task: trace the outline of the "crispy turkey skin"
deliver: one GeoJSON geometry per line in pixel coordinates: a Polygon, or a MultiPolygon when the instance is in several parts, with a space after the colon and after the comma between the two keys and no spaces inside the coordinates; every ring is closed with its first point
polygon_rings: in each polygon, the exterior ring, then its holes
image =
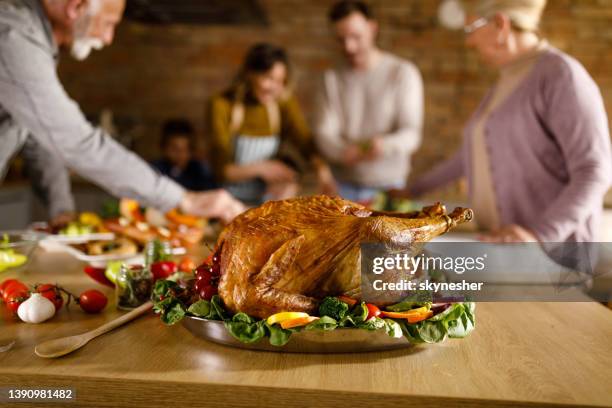
{"type": "Polygon", "coordinates": [[[219,285],[219,293],[227,308],[234,312],[240,311],[259,318],[264,318],[281,311],[301,311],[311,313],[316,311],[319,300],[328,295],[348,294],[359,298],[361,277],[360,262],[360,244],[365,242],[384,243],[397,249],[408,249],[417,242],[425,242],[472,218],[472,210],[458,208],[448,215],[439,203],[413,213],[392,213],[376,212],[358,204],[337,197],[315,196],[270,202],[242,214],[226,227],[217,243],[220,253],[222,275],[219,285]]]}

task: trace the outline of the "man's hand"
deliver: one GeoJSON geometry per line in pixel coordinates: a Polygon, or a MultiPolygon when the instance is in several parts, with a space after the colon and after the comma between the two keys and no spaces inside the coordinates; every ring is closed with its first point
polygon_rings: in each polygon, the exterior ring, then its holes
{"type": "Polygon", "coordinates": [[[362,161],[371,161],[380,158],[384,151],[382,136],[375,136],[367,140],[357,144],[351,144],[344,150],[342,161],[347,166],[352,166],[362,161]]]}
{"type": "Polygon", "coordinates": [[[497,243],[507,242],[512,243],[538,242],[538,240],[534,233],[527,229],[515,224],[508,225],[501,228],[488,234],[481,235],[479,239],[484,242],[497,243]]]}
{"type": "Polygon", "coordinates": [[[295,170],[278,160],[267,160],[257,164],[256,173],[260,177],[268,184],[292,182],[297,181],[297,174],[295,170]]]}
{"type": "Polygon", "coordinates": [[[383,142],[382,137],[376,136],[369,140],[368,148],[363,152],[362,159],[366,161],[376,160],[381,157],[384,151],[383,142]]]}
{"type": "Polygon", "coordinates": [[[357,145],[350,144],[345,150],[342,157],[342,161],[344,165],[349,166],[353,166],[362,160],[362,149],[357,145]]]}
{"type": "Polygon", "coordinates": [[[53,230],[63,228],[67,226],[68,224],[76,219],[76,213],[72,212],[65,212],[57,215],[50,220],[49,223],[53,230]]]}
{"type": "Polygon", "coordinates": [[[240,201],[235,200],[226,190],[219,189],[205,192],[189,192],[185,193],[180,204],[180,209],[185,213],[208,218],[218,218],[227,224],[234,218],[247,209],[240,201]]]}

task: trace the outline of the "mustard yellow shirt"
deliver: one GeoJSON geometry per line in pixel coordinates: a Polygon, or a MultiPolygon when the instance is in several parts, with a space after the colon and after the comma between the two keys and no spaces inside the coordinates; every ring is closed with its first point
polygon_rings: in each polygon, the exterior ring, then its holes
{"type": "MultiPolygon", "coordinates": [[[[211,159],[217,175],[222,179],[224,172],[224,167],[234,161],[234,136],[238,135],[250,137],[266,137],[275,133],[265,106],[251,97],[246,97],[244,103],[244,118],[236,134],[232,134],[231,124],[232,108],[234,104],[234,99],[230,90],[221,94],[213,96],[209,102],[207,120],[208,136],[210,145],[211,159]]],[[[310,157],[315,151],[312,137],[298,101],[293,95],[285,100],[279,102],[280,124],[279,138],[283,141],[289,141],[306,157],[310,157]]]]}

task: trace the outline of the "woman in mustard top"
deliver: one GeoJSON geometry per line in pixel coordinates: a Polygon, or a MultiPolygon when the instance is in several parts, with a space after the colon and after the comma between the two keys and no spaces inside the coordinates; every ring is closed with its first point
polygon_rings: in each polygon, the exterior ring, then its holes
{"type": "Polygon", "coordinates": [[[269,44],[257,44],[250,49],[234,84],[226,91],[212,98],[209,105],[208,122],[213,164],[217,175],[235,197],[249,204],[257,205],[269,199],[284,199],[297,195],[299,188],[297,171],[290,164],[279,159],[278,155],[281,142],[289,141],[306,157],[310,159],[316,171],[321,189],[326,193],[333,185],[333,178],[327,165],[318,158],[312,138],[298,102],[289,89],[289,65],[287,55],[283,49],[269,44]]]}

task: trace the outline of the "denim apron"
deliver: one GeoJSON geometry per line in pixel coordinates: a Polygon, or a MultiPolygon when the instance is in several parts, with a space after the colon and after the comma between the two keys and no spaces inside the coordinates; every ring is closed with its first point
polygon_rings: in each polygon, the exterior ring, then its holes
{"type": "MultiPolygon", "coordinates": [[[[233,136],[234,152],[233,162],[238,165],[246,165],[272,159],[277,155],[280,145],[280,111],[277,103],[266,105],[271,131],[271,135],[261,136],[255,136],[239,133],[241,127],[244,120],[244,103],[237,102],[232,106],[230,127],[230,131],[233,136]]],[[[261,178],[251,179],[240,182],[226,184],[226,187],[233,196],[249,205],[261,205],[265,200],[267,186],[261,178]]]]}

